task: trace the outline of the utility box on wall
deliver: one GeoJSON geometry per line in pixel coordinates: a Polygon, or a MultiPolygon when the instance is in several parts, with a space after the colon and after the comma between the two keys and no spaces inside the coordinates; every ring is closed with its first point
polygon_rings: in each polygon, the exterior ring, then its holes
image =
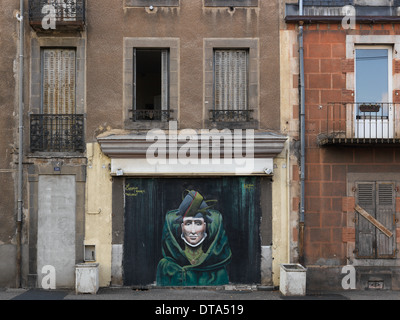
{"type": "Polygon", "coordinates": [[[280,290],[283,296],[306,296],[306,268],[305,268],[299,264],[282,264],[280,268],[280,290]]]}
{"type": "Polygon", "coordinates": [[[76,280],[75,284],[76,294],[85,293],[96,294],[99,288],[99,269],[98,271],[99,263],[84,263],[82,264],[77,264],[76,269],[75,276],[76,280]]]}

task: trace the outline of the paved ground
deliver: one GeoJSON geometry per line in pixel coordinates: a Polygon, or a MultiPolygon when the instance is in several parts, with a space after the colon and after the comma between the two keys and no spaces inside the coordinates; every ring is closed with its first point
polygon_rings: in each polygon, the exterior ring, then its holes
{"type": "Polygon", "coordinates": [[[101,288],[96,295],[88,294],[76,294],[75,291],[61,290],[57,290],[47,291],[39,289],[0,289],[0,300],[128,300],[151,301],[159,301],[164,300],[169,302],[174,301],[225,301],[229,300],[242,301],[293,300],[400,300],[400,291],[377,290],[355,291],[326,292],[320,293],[309,293],[303,297],[284,297],[278,290],[237,290],[193,289],[184,289],[180,288],[172,289],[162,289],[156,288],[154,289],[142,290],[123,287],[121,288],[101,288]]]}

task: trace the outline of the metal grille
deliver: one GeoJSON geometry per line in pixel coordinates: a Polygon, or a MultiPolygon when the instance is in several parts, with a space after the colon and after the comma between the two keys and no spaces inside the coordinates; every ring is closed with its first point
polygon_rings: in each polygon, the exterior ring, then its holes
{"type": "Polygon", "coordinates": [[[399,125],[400,105],[395,103],[378,103],[374,102],[362,103],[329,103],[321,108],[321,116],[326,115],[326,122],[321,124],[325,131],[321,132],[318,138],[319,145],[334,144],[370,144],[375,143],[379,144],[400,143],[400,138],[399,133],[400,129],[399,125]]]}
{"type": "Polygon", "coordinates": [[[174,110],[131,110],[132,114],[132,121],[168,121],[172,120],[171,114],[174,110]]]}
{"type": "Polygon", "coordinates": [[[62,114],[58,115],[50,114],[34,114],[30,116],[30,144],[31,152],[84,152],[84,114],[62,114]]]}
{"type": "Polygon", "coordinates": [[[217,122],[248,122],[253,120],[253,115],[252,117],[253,110],[210,110],[210,121],[217,122]]]}

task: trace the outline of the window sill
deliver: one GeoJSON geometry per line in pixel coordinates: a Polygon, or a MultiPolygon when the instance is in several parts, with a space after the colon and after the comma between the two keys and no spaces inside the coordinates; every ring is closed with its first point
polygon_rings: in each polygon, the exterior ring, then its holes
{"type": "Polygon", "coordinates": [[[204,6],[207,7],[258,7],[258,0],[204,0],[204,6]]]}
{"type": "Polygon", "coordinates": [[[130,130],[145,130],[158,129],[162,129],[164,130],[169,128],[169,121],[164,121],[148,120],[145,120],[141,121],[136,121],[134,122],[130,121],[126,123],[125,124],[125,129],[130,130]]]}
{"type": "Polygon", "coordinates": [[[254,120],[248,121],[218,121],[214,122],[206,119],[205,124],[205,128],[208,128],[221,130],[226,128],[229,129],[258,129],[259,125],[258,121],[254,120]]]}
{"type": "Polygon", "coordinates": [[[125,7],[148,7],[152,5],[156,7],[179,7],[179,0],[155,0],[151,1],[151,3],[147,0],[125,0],[125,7]]]}

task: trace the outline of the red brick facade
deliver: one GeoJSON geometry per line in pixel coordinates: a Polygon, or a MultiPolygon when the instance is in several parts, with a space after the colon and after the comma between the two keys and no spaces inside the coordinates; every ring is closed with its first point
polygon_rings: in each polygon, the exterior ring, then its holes
{"type": "MultiPolygon", "coordinates": [[[[346,73],[354,71],[354,59],[346,59],[346,35],[400,35],[400,25],[394,24],[386,24],[358,25],[356,30],[343,30],[340,24],[311,24],[304,27],[304,46],[306,121],[306,186],[305,193],[306,197],[305,234],[305,263],[312,265],[327,260],[334,261],[338,264],[346,264],[347,244],[355,241],[355,231],[354,226],[348,226],[348,215],[354,215],[355,198],[348,189],[348,173],[382,173],[400,172],[400,149],[395,146],[345,146],[339,145],[322,147],[317,144],[317,136],[326,129],[326,105],[331,102],[354,102],[354,91],[346,89],[346,73]]],[[[393,73],[400,73],[400,63],[396,58],[393,62],[393,73]]],[[[398,197],[395,211],[399,211],[400,202],[398,197]]],[[[394,92],[394,102],[400,99],[394,92]]],[[[297,105],[294,112],[298,112],[297,105]]],[[[295,113],[294,118],[299,117],[295,113]]]]}

